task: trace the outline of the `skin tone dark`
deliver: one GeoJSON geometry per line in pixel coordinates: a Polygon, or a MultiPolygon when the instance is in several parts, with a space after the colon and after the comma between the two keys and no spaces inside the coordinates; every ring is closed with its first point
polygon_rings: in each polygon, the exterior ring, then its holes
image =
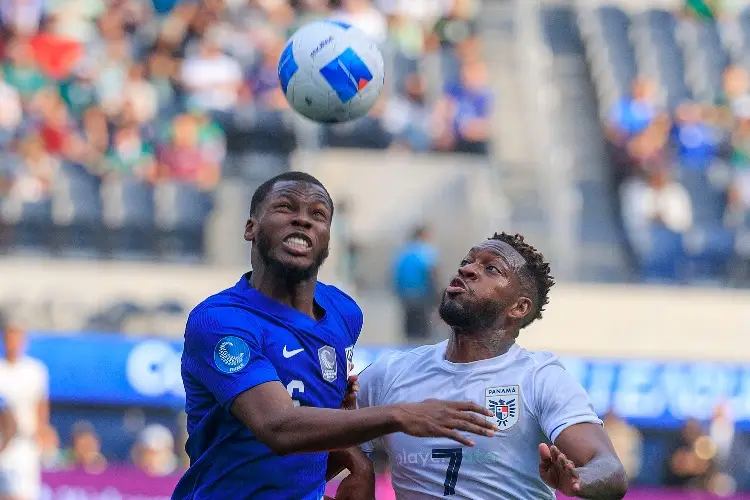
{"type": "MultiPolygon", "coordinates": [[[[355,446],[388,433],[401,432],[420,437],[437,436],[448,437],[469,446],[475,444],[459,431],[492,436],[497,428],[480,415],[491,415],[489,411],[474,403],[428,400],[424,402],[348,411],[296,406],[282,383],[269,381],[238,395],[230,409],[231,413],[253,431],[257,438],[279,455],[307,452],[335,451],[329,460],[328,476],[332,477],[345,468],[351,473],[337,491],[337,499],[374,498],[374,475],[371,461],[355,446]]],[[[245,240],[252,242],[251,261],[253,269],[249,284],[263,294],[314,318],[321,318],[324,313],[313,300],[318,268],[327,256],[333,208],[324,190],[315,184],[293,181],[281,181],[276,183],[269,194],[248,221],[245,228],[245,240]]]]}
{"type": "MultiPolygon", "coordinates": [[[[514,343],[528,315],[536,313],[531,291],[525,288],[518,271],[526,264],[523,257],[507,243],[497,240],[488,240],[472,248],[461,264],[456,275],[444,292],[439,311],[442,319],[453,329],[446,351],[446,359],[455,363],[465,363],[499,356],[507,352],[514,343]]],[[[610,441],[602,426],[590,423],[582,423],[566,428],[551,447],[544,443],[539,445],[539,474],[548,485],[569,496],[593,499],[622,499],[627,491],[627,477],[610,441]]]]}

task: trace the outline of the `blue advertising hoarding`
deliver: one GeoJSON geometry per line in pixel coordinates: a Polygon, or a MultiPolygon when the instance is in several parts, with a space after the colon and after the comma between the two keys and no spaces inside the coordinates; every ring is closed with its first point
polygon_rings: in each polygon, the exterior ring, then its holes
{"type": "MultiPolygon", "coordinates": [[[[663,362],[644,360],[611,360],[564,357],[563,363],[588,391],[598,413],[603,414],[612,409],[637,424],[652,427],[675,427],[686,418],[709,419],[718,403],[726,403],[740,426],[750,430],[750,365],[707,363],[663,362]]],[[[28,354],[43,361],[49,369],[51,398],[55,402],[153,406],[181,408],[185,402],[180,373],[181,342],[158,339],[128,338],[111,334],[83,334],[70,336],[48,335],[31,335],[28,354]]],[[[354,359],[355,371],[361,370],[389,348],[356,347],[354,359]]]]}

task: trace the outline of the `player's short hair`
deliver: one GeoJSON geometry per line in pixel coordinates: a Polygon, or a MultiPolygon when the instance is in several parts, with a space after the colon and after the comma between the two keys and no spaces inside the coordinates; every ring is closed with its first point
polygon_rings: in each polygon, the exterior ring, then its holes
{"type": "Polygon", "coordinates": [[[521,328],[526,327],[537,319],[541,319],[545,307],[549,301],[548,292],[555,283],[554,279],[550,274],[550,265],[545,260],[543,254],[534,247],[524,241],[524,237],[519,234],[511,235],[503,232],[496,233],[489,239],[502,241],[516,250],[524,259],[526,263],[523,267],[517,270],[518,276],[522,287],[532,300],[533,311],[524,318],[521,328]]]}
{"type": "Polygon", "coordinates": [[[252,197],[250,207],[250,215],[255,215],[257,210],[267,197],[276,183],[285,181],[304,182],[318,186],[325,192],[331,207],[332,213],[334,206],[333,201],[325,186],[316,178],[308,173],[297,171],[290,171],[275,176],[264,182],[257,188],[252,197]]]}

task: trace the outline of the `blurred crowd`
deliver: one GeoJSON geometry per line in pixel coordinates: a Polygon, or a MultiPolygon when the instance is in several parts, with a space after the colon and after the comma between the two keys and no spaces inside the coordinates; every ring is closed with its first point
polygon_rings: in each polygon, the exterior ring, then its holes
{"type": "MultiPolygon", "coordinates": [[[[316,131],[306,145],[313,147],[338,146],[458,151],[487,154],[491,103],[486,70],[480,56],[476,0],[405,1],[389,0],[289,0],[285,1],[239,0],[4,0],[0,5],[0,131],[0,201],[3,226],[20,226],[17,232],[4,235],[3,245],[30,244],[40,226],[80,226],[69,239],[76,240],[99,221],[109,228],[131,225],[166,224],[176,216],[151,214],[167,196],[149,194],[149,188],[172,184],[190,192],[211,193],[223,176],[237,175],[254,180],[268,175],[268,161],[246,154],[254,149],[271,152],[271,169],[288,169],[287,156],[299,141],[284,116],[289,108],[277,82],[277,61],[286,39],[301,24],[316,18],[334,17],[356,25],[380,43],[388,61],[388,82],[383,97],[366,119],[316,131]],[[112,192],[125,192],[119,206],[112,192]],[[133,209],[152,203],[156,208],[133,209]]],[[[192,194],[183,206],[193,206],[200,195],[192,194]]],[[[206,210],[192,214],[203,222],[206,210]]]]}
{"type": "Polygon", "coordinates": [[[607,117],[607,130],[619,169],[621,206],[625,230],[646,279],[678,281],[688,272],[738,283],[747,278],[730,266],[736,250],[747,256],[747,243],[742,243],[750,218],[750,87],[746,70],[738,66],[730,66],[724,71],[723,96],[715,102],[684,101],[671,112],[659,107],[653,83],[644,77],[636,80],[631,94],[616,104],[607,117]],[[688,270],[688,264],[700,268],[688,270]]]}

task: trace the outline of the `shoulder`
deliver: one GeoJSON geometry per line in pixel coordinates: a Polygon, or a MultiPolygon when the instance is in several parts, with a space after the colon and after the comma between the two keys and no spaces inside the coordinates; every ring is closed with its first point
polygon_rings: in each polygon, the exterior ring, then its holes
{"type": "Polygon", "coordinates": [[[443,344],[421,346],[411,350],[396,350],[388,351],[382,354],[373,362],[360,372],[360,380],[370,378],[376,378],[393,382],[399,378],[407,369],[412,368],[424,362],[428,362],[434,358],[436,349],[443,344]]]}
{"type": "Polygon", "coordinates": [[[257,336],[261,334],[258,318],[259,316],[250,304],[245,302],[239,303],[231,288],[208,298],[199,304],[189,313],[186,324],[185,333],[186,345],[196,339],[221,335],[257,336]]]}
{"type": "Polygon", "coordinates": [[[319,292],[325,299],[328,304],[328,310],[334,309],[336,313],[343,317],[348,326],[355,341],[358,337],[363,324],[363,313],[360,307],[352,297],[337,287],[319,282],[317,284],[319,292]]]}
{"type": "Polygon", "coordinates": [[[31,373],[37,374],[38,376],[45,377],[47,376],[48,370],[45,364],[39,360],[35,358],[30,357],[26,357],[24,360],[24,366],[25,370],[31,373]]]}

